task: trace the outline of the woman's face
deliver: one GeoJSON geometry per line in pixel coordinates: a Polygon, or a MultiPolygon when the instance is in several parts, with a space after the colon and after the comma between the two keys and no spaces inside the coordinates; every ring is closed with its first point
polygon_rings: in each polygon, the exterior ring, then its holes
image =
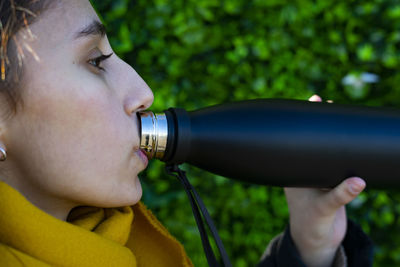
{"type": "Polygon", "coordinates": [[[2,135],[8,154],[7,160],[3,163],[6,182],[18,189],[35,205],[56,217],[64,219],[71,208],[78,205],[88,205],[104,207],[115,207],[135,204],[141,197],[142,191],[138,176],[148,163],[139,156],[139,129],[137,112],[148,108],[153,102],[153,92],[132,68],[114,54],[101,61],[102,55],[109,55],[113,52],[107,39],[102,30],[99,18],[87,0],[68,0],[52,6],[47,10],[26,30],[21,30],[17,35],[18,44],[24,49],[23,77],[20,91],[24,106],[9,120],[3,125],[2,135]]]}

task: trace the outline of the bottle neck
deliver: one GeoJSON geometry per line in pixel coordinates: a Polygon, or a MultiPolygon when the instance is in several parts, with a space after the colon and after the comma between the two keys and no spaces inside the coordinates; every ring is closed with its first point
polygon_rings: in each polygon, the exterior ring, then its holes
{"type": "Polygon", "coordinates": [[[168,132],[168,125],[166,116],[162,113],[155,114],[150,111],[145,111],[138,114],[140,122],[140,130],[141,134],[140,141],[140,147],[145,153],[149,159],[163,159],[167,146],[168,132]]]}

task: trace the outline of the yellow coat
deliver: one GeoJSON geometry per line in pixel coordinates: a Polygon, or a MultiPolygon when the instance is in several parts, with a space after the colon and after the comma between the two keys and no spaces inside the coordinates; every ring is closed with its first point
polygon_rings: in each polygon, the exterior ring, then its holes
{"type": "Polygon", "coordinates": [[[71,266],[75,267],[92,266],[98,267],[107,266],[116,266],[120,267],[129,266],[192,266],[191,262],[187,256],[182,245],[174,238],[168,232],[143,204],[139,203],[131,207],[111,208],[80,207],[73,210],[68,218],[68,222],[62,221],[42,211],[32,204],[20,193],[5,183],[0,182],[0,266],[71,266]]]}

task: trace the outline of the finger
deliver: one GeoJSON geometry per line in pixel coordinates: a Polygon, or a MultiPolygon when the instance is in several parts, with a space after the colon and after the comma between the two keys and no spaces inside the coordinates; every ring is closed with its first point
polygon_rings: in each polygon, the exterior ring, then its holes
{"type": "Polygon", "coordinates": [[[320,204],[322,208],[321,210],[325,210],[328,214],[336,210],[352,201],[360,192],[365,188],[366,184],[364,180],[358,177],[352,177],[347,179],[330,191],[325,195],[321,199],[320,204]]]}
{"type": "Polygon", "coordinates": [[[324,192],[317,188],[300,188],[293,187],[289,188],[284,188],[285,195],[287,200],[288,204],[296,206],[303,205],[307,206],[311,203],[315,203],[316,201],[324,192]]]}
{"type": "Polygon", "coordinates": [[[321,97],[315,94],[308,99],[308,100],[312,102],[322,102],[322,101],[321,97]]]}

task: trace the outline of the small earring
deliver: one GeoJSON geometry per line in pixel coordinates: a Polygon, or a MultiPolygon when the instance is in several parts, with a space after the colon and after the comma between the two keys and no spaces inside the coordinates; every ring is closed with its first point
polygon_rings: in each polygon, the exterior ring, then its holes
{"type": "Polygon", "coordinates": [[[5,161],[7,157],[7,154],[5,149],[1,147],[0,146],[0,150],[1,154],[0,157],[0,161],[5,161]]]}

